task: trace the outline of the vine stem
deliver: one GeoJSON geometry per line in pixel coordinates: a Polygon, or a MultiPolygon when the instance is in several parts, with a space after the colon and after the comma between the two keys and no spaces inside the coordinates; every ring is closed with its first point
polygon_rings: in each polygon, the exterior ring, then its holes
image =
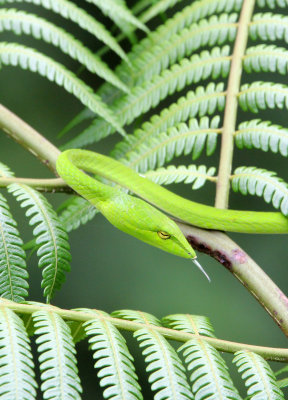
{"type": "Polygon", "coordinates": [[[215,207],[224,209],[228,207],[230,182],[230,177],[232,168],[233,150],[233,134],[236,128],[237,111],[238,103],[237,97],[239,92],[242,72],[242,60],[246,49],[249,31],[249,26],[253,13],[255,2],[255,0],[244,0],[239,20],[237,33],[234,46],[230,70],[227,87],[226,101],[225,106],[223,124],[220,155],[220,159],[218,171],[218,177],[216,189],[215,207]]]}
{"type": "Polygon", "coordinates": [[[22,146],[28,150],[39,159],[45,165],[56,174],[56,161],[60,153],[60,151],[50,142],[29,125],[16,115],[1,104],[0,105],[0,128],[22,146]]]}
{"type": "Polygon", "coordinates": [[[19,314],[26,314],[30,315],[35,312],[44,310],[48,312],[52,312],[57,314],[65,320],[70,321],[84,322],[95,319],[98,319],[110,322],[118,328],[124,330],[134,332],[145,327],[158,332],[169,340],[173,340],[181,342],[187,342],[188,340],[195,339],[207,342],[208,343],[218,350],[230,353],[245,349],[256,353],[268,360],[273,361],[288,362],[288,349],[282,348],[277,348],[260,346],[228,341],[221,339],[213,338],[196,334],[187,333],[183,331],[179,331],[172,329],[153,325],[146,323],[139,323],[123,319],[116,318],[102,313],[95,309],[79,310],[68,310],[45,304],[39,303],[30,303],[25,304],[17,303],[5,299],[1,299],[0,302],[1,307],[8,308],[19,314]]]}
{"type": "Polygon", "coordinates": [[[265,273],[255,261],[238,245],[223,232],[206,230],[201,229],[177,222],[180,228],[191,245],[198,250],[207,254],[214,258],[227,268],[258,301],[269,314],[288,338],[288,300],[284,293],[278,287],[265,273]]]}
{"type": "Polygon", "coordinates": [[[25,184],[39,191],[44,192],[59,192],[74,193],[73,189],[70,188],[61,178],[47,179],[20,178],[16,177],[5,177],[0,179],[0,187],[6,187],[11,184],[16,183],[21,184],[25,184]]]}

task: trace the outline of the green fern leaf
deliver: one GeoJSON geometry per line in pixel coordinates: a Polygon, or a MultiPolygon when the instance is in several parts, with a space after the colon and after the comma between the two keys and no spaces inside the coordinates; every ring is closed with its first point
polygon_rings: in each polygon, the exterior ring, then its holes
{"type": "Polygon", "coordinates": [[[253,20],[249,27],[249,34],[252,40],[256,40],[260,39],[264,41],[269,41],[284,40],[287,44],[288,40],[288,26],[287,24],[288,20],[287,16],[271,13],[261,13],[253,15],[253,20]]]}
{"type": "Polygon", "coordinates": [[[288,129],[281,126],[273,124],[269,121],[262,121],[258,119],[242,122],[235,133],[235,142],[239,149],[246,148],[255,148],[260,149],[266,152],[266,151],[270,150],[275,153],[279,153],[287,158],[288,154],[288,129]]]}
{"type": "Polygon", "coordinates": [[[260,356],[252,352],[242,350],[236,353],[233,361],[236,365],[238,369],[239,373],[241,373],[242,377],[245,381],[245,385],[248,387],[247,394],[250,400],[284,400],[284,396],[282,392],[277,385],[275,377],[271,369],[265,360],[260,356]]]}
{"type": "Polygon", "coordinates": [[[288,71],[288,51],[284,48],[278,47],[274,45],[262,45],[251,47],[247,49],[246,54],[244,58],[244,63],[243,63],[245,71],[249,73],[254,72],[278,72],[279,74],[286,75],[288,71]]]}
{"type": "Polygon", "coordinates": [[[133,363],[133,359],[127,347],[125,340],[115,326],[109,322],[100,317],[107,314],[99,312],[99,319],[91,320],[84,323],[83,326],[88,337],[91,348],[94,352],[93,357],[96,361],[95,368],[99,369],[98,376],[100,379],[100,386],[105,387],[104,396],[107,399],[135,399],[139,400],[143,399],[133,363]]]}
{"type": "Polygon", "coordinates": [[[269,82],[258,82],[260,81],[242,85],[241,90],[239,94],[239,103],[241,107],[244,111],[250,111],[256,113],[260,110],[270,109],[274,109],[276,108],[281,109],[285,108],[288,109],[288,86],[281,84],[277,84],[269,82]]]}
{"type": "Polygon", "coordinates": [[[235,170],[231,178],[232,184],[232,188],[235,192],[239,192],[244,195],[249,194],[264,198],[265,202],[270,203],[277,209],[280,209],[282,213],[286,216],[288,215],[288,184],[284,182],[281,178],[277,177],[275,172],[265,170],[254,167],[240,167],[235,170]]]}
{"type": "Polygon", "coordinates": [[[120,89],[127,93],[128,89],[111,70],[101,59],[94,54],[80,42],[64,30],[49,22],[35,15],[12,9],[2,9],[0,12],[0,31],[11,30],[18,35],[25,34],[30,34],[37,39],[41,39],[58,47],[66,54],[86,67],[89,71],[98,75],[120,89]]]}
{"type": "Polygon", "coordinates": [[[65,272],[70,270],[70,262],[71,258],[69,248],[68,237],[51,205],[48,202],[45,197],[35,190],[28,186],[20,184],[11,184],[8,189],[16,198],[21,203],[21,207],[27,207],[26,216],[30,218],[30,225],[35,226],[33,233],[36,239],[36,243],[39,247],[36,255],[40,256],[39,267],[43,269],[42,276],[43,276],[42,285],[44,289],[44,294],[49,302],[54,294],[55,290],[59,290],[65,279],[65,272]]]}
{"type": "Polygon", "coordinates": [[[280,7],[285,8],[287,5],[287,0],[257,0],[257,5],[260,7],[268,7],[272,9],[276,8],[277,6],[280,7]]]}
{"type": "MultiPolygon", "coordinates": [[[[211,115],[217,110],[222,110],[225,105],[225,97],[224,86],[222,82],[215,84],[211,82],[205,88],[201,86],[195,89],[197,90],[188,92],[186,96],[178,99],[177,103],[173,103],[170,107],[165,109],[158,115],[152,116],[149,122],[145,122],[140,129],[135,132],[134,135],[129,135],[125,144],[123,144],[123,152],[121,149],[121,156],[117,148],[117,155],[113,153],[114,158],[125,158],[127,153],[134,150],[134,148],[151,137],[155,136],[159,133],[167,131],[170,128],[197,115],[202,116],[206,114],[211,115]]],[[[104,121],[95,119],[89,127],[80,134],[77,138],[73,139],[66,144],[63,148],[72,148],[81,147],[93,143],[102,139],[115,131],[104,121]]]]}
{"type": "Polygon", "coordinates": [[[0,177],[9,178],[7,177],[12,177],[14,176],[14,172],[12,172],[10,168],[4,164],[0,162],[0,177]]]}
{"type": "Polygon", "coordinates": [[[160,40],[160,39],[142,52],[141,46],[134,51],[129,58],[132,67],[127,66],[125,72],[123,67],[121,77],[126,75],[126,81],[128,77],[130,82],[140,82],[142,78],[146,80],[150,79],[155,75],[159,75],[161,71],[185,57],[189,56],[201,47],[212,47],[216,45],[220,45],[228,41],[232,42],[235,38],[237,26],[236,22],[237,18],[237,14],[223,14],[220,16],[213,16],[209,19],[200,21],[199,24],[193,24],[188,28],[183,28],[179,34],[175,34],[167,40],[160,40]]]}
{"type": "Polygon", "coordinates": [[[224,361],[216,349],[206,342],[192,339],[179,348],[179,352],[183,352],[188,371],[191,372],[190,379],[192,386],[192,390],[196,400],[230,399],[237,400],[241,400],[237,390],[234,386],[228,372],[228,369],[224,361]]]}
{"type": "Polygon", "coordinates": [[[191,391],[185,375],[185,370],[177,354],[173,348],[162,335],[155,331],[143,328],[135,332],[134,335],[139,343],[147,365],[146,369],[149,374],[149,381],[151,384],[151,389],[157,393],[154,396],[154,400],[176,399],[178,400],[193,399],[191,391]]]}
{"type": "Polygon", "coordinates": [[[46,56],[32,49],[13,43],[2,43],[0,45],[0,64],[5,65],[19,66],[23,69],[27,69],[36,72],[63,87],[70,93],[71,93],[86,106],[106,120],[117,130],[125,136],[125,133],[115,118],[113,113],[91,89],[74,74],[63,66],[46,56]]]}
{"type": "Polygon", "coordinates": [[[21,302],[28,294],[27,290],[28,288],[28,282],[27,284],[28,274],[26,268],[25,253],[22,247],[23,243],[18,232],[17,225],[10,212],[8,204],[5,198],[0,193],[0,283],[0,296],[16,302],[21,302]]]}
{"type": "Polygon", "coordinates": [[[194,334],[202,335],[210,337],[215,337],[213,328],[210,322],[210,320],[206,317],[196,315],[184,314],[175,314],[167,316],[162,319],[163,324],[169,328],[189,333],[194,334]]]}
{"type": "Polygon", "coordinates": [[[69,232],[78,228],[81,224],[85,224],[89,221],[93,219],[98,212],[98,210],[86,200],[83,197],[74,196],[64,203],[58,211],[59,219],[63,225],[64,228],[69,232]]]}
{"type": "Polygon", "coordinates": [[[32,355],[28,336],[25,330],[23,322],[13,311],[4,307],[0,307],[0,349],[0,396],[1,400],[32,400],[36,399],[36,389],[37,385],[34,378],[34,367],[32,355]]]}
{"type": "Polygon", "coordinates": [[[95,5],[102,10],[102,12],[114,21],[117,26],[119,24],[119,20],[132,25],[142,30],[147,33],[149,30],[145,25],[130,12],[128,8],[119,3],[114,0],[85,0],[95,5]]]}
{"type": "Polygon", "coordinates": [[[41,377],[42,382],[41,389],[43,393],[43,398],[53,400],[80,399],[80,394],[82,390],[78,374],[77,363],[75,356],[76,352],[68,325],[64,321],[58,314],[43,310],[33,313],[32,316],[35,328],[35,333],[37,336],[36,343],[38,347],[41,377]]]}
{"type": "Polygon", "coordinates": [[[160,320],[151,314],[145,312],[132,310],[120,310],[116,311],[113,311],[111,314],[112,317],[126,320],[136,322],[142,324],[148,325],[161,326],[161,324],[160,320]]]}
{"type": "Polygon", "coordinates": [[[193,165],[187,166],[180,166],[176,167],[172,165],[165,168],[159,168],[155,170],[149,171],[145,173],[145,177],[154,182],[161,185],[169,185],[169,184],[182,182],[186,184],[192,184],[192,189],[195,190],[201,188],[209,178],[209,177],[214,176],[216,169],[213,167],[208,168],[203,165],[197,166],[193,165]]]}
{"type": "MultiPolygon", "coordinates": [[[[188,125],[184,123],[179,124],[175,127],[168,129],[167,133],[162,133],[142,141],[138,146],[135,146],[132,152],[127,153],[122,161],[134,169],[142,173],[148,170],[153,170],[156,166],[161,167],[165,162],[169,162],[172,158],[177,157],[183,154],[187,155],[192,153],[192,158],[195,159],[201,155],[206,143],[207,151],[207,155],[212,154],[216,148],[217,140],[217,134],[222,130],[218,130],[219,118],[220,117],[216,116],[210,121],[208,117],[202,117],[199,121],[195,119],[191,119],[188,125]]],[[[113,153],[117,159],[118,154],[113,153]]]]}
{"type": "Polygon", "coordinates": [[[64,18],[72,21],[83,29],[87,31],[114,51],[123,59],[127,60],[127,56],[117,42],[103,24],[99,23],[97,20],[82,9],[78,7],[72,2],[69,0],[0,0],[0,4],[11,3],[31,3],[37,5],[39,5],[60,15],[64,18]]]}

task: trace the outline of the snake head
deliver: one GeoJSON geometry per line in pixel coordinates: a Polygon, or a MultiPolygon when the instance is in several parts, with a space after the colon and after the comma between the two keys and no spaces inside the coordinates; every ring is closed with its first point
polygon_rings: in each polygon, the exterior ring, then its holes
{"type": "Polygon", "coordinates": [[[121,193],[101,206],[101,211],[110,222],[119,229],[151,245],[178,256],[191,259],[210,281],[208,276],[196,259],[196,253],[188,242],[180,229],[176,223],[166,215],[146,202],[138,198],[119,192],[121,193]]]}

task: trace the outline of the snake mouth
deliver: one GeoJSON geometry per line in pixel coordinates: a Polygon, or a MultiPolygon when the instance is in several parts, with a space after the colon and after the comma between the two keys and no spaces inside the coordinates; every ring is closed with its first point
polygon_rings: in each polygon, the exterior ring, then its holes
{"type": "MultiPolygon", "coordinates": [[[[193,257],[195,258],[191,258],[191,260],[197,267],[205,276],[210,283],[211,281],[211,280],[209,276],[201,265],[197,260],[197,257],[193,257]]],[[[190,255],[191,255],[191,253],[187,253],[190,255]]]]}

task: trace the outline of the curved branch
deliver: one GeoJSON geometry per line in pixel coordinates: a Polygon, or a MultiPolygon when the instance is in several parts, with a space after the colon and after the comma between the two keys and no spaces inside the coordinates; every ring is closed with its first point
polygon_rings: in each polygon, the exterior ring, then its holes
{"type": "Polygon", "coordinates": [[[37,190],[43,192],[53,192],[51,193],[57,192],[74,193],[73,189],[68,186],[61,178],[47,179],[20,178],[16,177],[6,178],[0,178],[0,187],[6,187],[13,183],[25,184],[36,189],[37,190]]]}
{"type": "Polygon", "coordinates": [[[284,293],[278,287],[265,273],[258,265],[247,253],[223,232],[206,230],[190,226],[177,222],[180,228],[191,245],[199,251],[207,254],[214,258],[230,271],[257,300],[264,308],[288,338],[288,299],[284,293]]]}

